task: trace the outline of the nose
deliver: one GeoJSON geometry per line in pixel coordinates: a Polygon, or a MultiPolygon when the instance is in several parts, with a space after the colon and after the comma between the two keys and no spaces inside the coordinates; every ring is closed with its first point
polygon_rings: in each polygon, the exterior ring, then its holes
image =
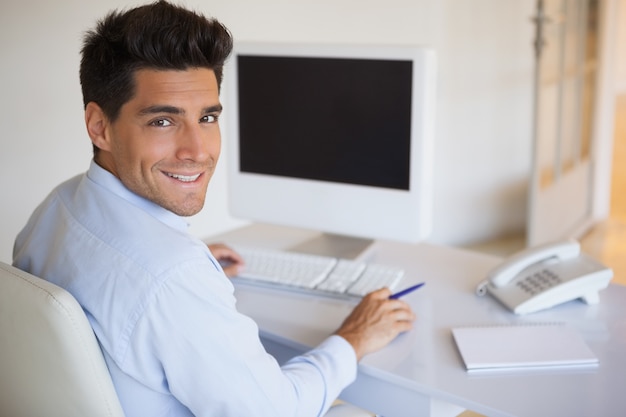
{"type": "Polygon", "coordinates": [[[211,158],[216,158],[220,148],[220,133],[218,125],[206,126],[198,124],[189,125],[182,130],[178,140],[177,153],[177,158],[181,160],[185,160],[197,162],[203,162],[211,158]]]}

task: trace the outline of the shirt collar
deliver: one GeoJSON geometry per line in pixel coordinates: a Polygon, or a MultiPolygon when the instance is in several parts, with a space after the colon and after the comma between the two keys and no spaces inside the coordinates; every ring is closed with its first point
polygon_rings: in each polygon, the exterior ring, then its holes
{"type": "Polygon", "coordinates": [[[87,175],[88,179],[148,213],[162,222],[180,231],[187,231],[189,225],[184,218],[160,206],[145,198],[138,195],[126,188],[118,178],[108,171],[101,167],[92,159],[87,175]]]}

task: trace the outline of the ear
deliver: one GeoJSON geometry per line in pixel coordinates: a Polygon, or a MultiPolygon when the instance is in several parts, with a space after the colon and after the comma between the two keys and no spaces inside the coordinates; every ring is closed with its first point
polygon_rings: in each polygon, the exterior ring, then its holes
{"type": "Polygon", "coordinates": [[[93,144],[101,150],[110,151],[111,145],[107,129],[109,122],[104,112],[100,106],[94,102],[89,102],[86,107],[85,112],[85,121],[88,134],[93,144]]]}

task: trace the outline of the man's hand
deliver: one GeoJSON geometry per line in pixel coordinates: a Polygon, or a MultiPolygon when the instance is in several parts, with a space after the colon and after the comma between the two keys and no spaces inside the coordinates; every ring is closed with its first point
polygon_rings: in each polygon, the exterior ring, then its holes
{"type": "Polygon", "coordinates": [[[240,271],[244,264],[244,260],[239,254],[229,247],[223,244],[211,244],[207,245],[213,255],[222,266],[225,273],[228,277],[236,276],[240,271]]]}
{"type": "Polygon", "coordinates": [[[389,289],[385,288],[373,292],[365,296],[346,319],[338,330],[336,334],[345,338],[353,347],[359,360],[367,354],[378,350],[390,343],[397,335],[411,329],[415,316],[408,304],[400,300],[389,300],[391,293],[389,289]]]}

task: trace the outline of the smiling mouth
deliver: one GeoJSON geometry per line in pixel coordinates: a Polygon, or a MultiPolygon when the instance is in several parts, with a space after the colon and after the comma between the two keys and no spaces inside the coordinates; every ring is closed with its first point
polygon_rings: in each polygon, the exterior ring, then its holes
{"type": "Polygon", "coordinates": [[[193,182],[197,180],[201,174],[192,175],[190,176],[177,174],[167,173],[165,174],[170,177],[178,180],[182,182],[193,182]]]}

